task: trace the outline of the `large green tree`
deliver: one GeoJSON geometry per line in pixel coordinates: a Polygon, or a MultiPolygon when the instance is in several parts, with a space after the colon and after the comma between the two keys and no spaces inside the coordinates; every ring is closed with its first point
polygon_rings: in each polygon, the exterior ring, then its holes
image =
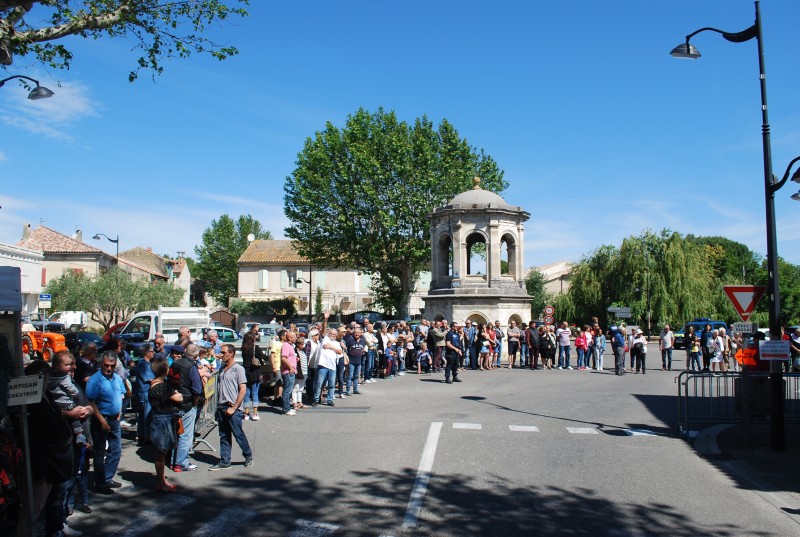
{"type": "Polygon", "coordinates": [[[250,0],[232,0],[225,2],[218,0],[168,1],[160,0],[0,0],[0,65],[11,65],[15,59],[31,56],[44,65],[55,68],[69,68],[74,55],[61,40],[70,36],[98,39],[104,37],[127,38],[141,53],[129,75],[131,81],[136,79],[141,69],[151,69],[154,75],[162,72],[164,63],[173,57],[185,58],[194,53],[207,53],[218,59],[222,60],[238,53],[235,47],[217,43],[204,36],[210,25],[247,15],[245,7],[250,0]]]}
{"type": "Polygon", "coordinates": [[[534,268],[529,271],[525,279],[526,293],[534,298],[531,305],[531,319],[535,320],[540,318],[544,310],[551,298],[545,291],[545,277],[541,272],[534,268]]]}
{"type": "Polygon", "coordinates": [[[201,245],[195,247],[196,260],[192,274],[201,281],[208,293],[219,303],[227,305],[230,298],[236,296],[238,284],[238,260],[249,245],[248,235],[253,235],[254,239],[272,239],[271,233],[263,228],[260,222],[249,215],[242,215],[235,221],[225,213],[216,220],[212,220],[210,227],[203,232],[201,245]]]}
{"type": "Polygon", "coordinates": [[[155,309],[159,306],[178,306],[183,295],[184,290],[162,281],[154,282],[133,279],[125,272],[115,268],[95,278],[90,278],[82,273],[68,272],[48,284],[47,292],[52,294],[53,310],[82,311],[89,312],[91,319],[100,324],[106,329],[116,322],[127,320],[136,312],[155,309]]]}
{"type": "Polygon", "coordinates": [[[373,114],[363,108],[348,117],[342,129],[328,122],[324,130],[307,139],[297,159],[296,168],[285,184],[285,214],[292,223],[286,230],[287,236],[296,240],[299,252],[320,266],[353,268],[372,275],[380,297],[394,297],[397,315],[407,317],[410,298],[418,274],[430,265],[431,250],[427,215],[457,194],[470,188],[474,176],[480,176],[482,188],[498,192],[507,188],[503,173],[492,158],[469,144],[446,119],[436,127],[426,116],[416,119],[412,125],[398,119],[394,112],[386,112],[381,108],[373,114]]]}

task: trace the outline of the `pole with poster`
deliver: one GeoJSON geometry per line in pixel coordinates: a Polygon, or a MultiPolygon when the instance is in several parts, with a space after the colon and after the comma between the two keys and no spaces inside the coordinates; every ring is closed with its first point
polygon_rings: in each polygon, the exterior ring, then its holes
{"type": "MultiPolygon", "coordinates": [[[[5,420],[9,413],[10,399],[10,393],[13,383],[23,375],[23,358],[21,344],[21,313],[22,309],[21,272],[20,267],[0,267],[0,419],[5,420]]],[[[27,417],[27,401],[19,398],[21,413],[22,435],[26,474],[25,484],[28,521],[34,519],[33,506],[32,476],[30,461],[30,445],[27,417]]],[[[41,397],[40,388],[43,384],[39,382],[36,389],[41,397]]],[[[24,526],[23,521],[19,520],[19,527],[24,526]]]]}

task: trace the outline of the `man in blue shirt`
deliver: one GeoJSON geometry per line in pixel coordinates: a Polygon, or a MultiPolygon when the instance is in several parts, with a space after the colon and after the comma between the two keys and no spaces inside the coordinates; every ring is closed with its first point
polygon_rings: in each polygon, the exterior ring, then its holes
{"type": "Polygon", "coordinates": [[[151,361],[155,354],[155,350],[152,344],[146,343],[139,348],[140,358],[136,364],[135,371],[135,389],[139,406],[139,414],[137,417],[137,434],[139,445],[146,443],[149,439],[148,419],[151,411],[151,406],[149,400],[149,392],[150,384],[154,377],[151,365],[151,361]]]}
{"type": "Polygon", "coordinates": [[[464,328],[466,352],[468,352],[469,362],[466,366],[472,370],[477,370],[477,327],[468,320],[465,323],[465,330],[464,328]]]}
{"type": "Polygon", "coordinates": [[[101,494],[113,494],[113,489],[121,487],[121,483],[113,480],[121,457],[121,441],[120,420],[123,397],[130,397],[122,378],[114,372],[117,362],[117,354],[113,350],[102,353],[100,370],[91,376],[86,386],[86,395],[93,410],[93,423],[91,429],[93,438],[95,481],[95,491],[101,494]]]}
{"type": "Polygon", "coordinates": [[[458,377],[458,371],[459,361],[463,354],[463,350],[461,340],[462,335],[457,321],[452,321],[450,329],[446,334],[445,341],[445,357],[446,361],[445,378],[445,383],[462,382],[458,377]],[[452,373],[452,381],[450,378],[452,373]]]}

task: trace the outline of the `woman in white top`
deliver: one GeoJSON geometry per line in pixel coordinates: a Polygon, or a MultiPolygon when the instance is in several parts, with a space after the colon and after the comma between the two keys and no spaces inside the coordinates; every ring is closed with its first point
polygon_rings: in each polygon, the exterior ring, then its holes
{"type": "Polygon", "coordinates": [[[718,366],[721,373],[724,369],[722,362],[722,358],[724,346],[724,341],[719,334],[719,330],[715,329],[712,333],[712,356],[710,362],[712,371],[716,371],[718,366]]]}

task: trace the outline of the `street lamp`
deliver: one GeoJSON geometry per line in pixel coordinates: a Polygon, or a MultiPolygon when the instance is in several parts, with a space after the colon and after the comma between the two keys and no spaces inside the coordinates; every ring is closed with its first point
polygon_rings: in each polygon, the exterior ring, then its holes
{"type": "MultiPolygon", "coordinates": [[[[686,41],[673,49],[670,55],[680,58],[696,59],[700,57],[699,50],[688,42],[692,37],[704,31],[712,31],[720,34],[728,41],[738,43],[756,38],[758,54],[761,101],[763,158],[766,212],[767,263],[768,273],[767,289],[770,340],[780,340],[780,301],[776,228],[774,209],[774,194],[785,182],[791,167],[799,158],[792,161],[783,179],[776,183],[772,170],[770,131],[768,115],[765,66],[764,62],[763,39],[760,12],[760,2],[755,0],[755,24],[740,32],[732,33],[709,27],[699,29],[686,36],[686,41]]],[[[771,389],[772,393],[771,424],[771,449],[778,451],[785,450],[783,390],[783,377],[780,363],[774,360],[771,364],[771,389]]],[[[800,177],[796,172],[793,179],[800,177]]]]}
{"type": "Polygon", "coordinates": [[[308,318],[309,326],[312,322],[312,293],[311,270],[311,266],[309,266],[309,278],[310,279],[306,280],[302,278],[298,278],[294,281],[297,283],[307,283],[309,286],[308,311],[308,318]]]}
{"type": "Polygon", "coordinates": [[[47,88],[40,85],[39,81],[27,76],[21,75],[13,75],[13,76],[0,80],[0,88],[8,81],[17,78],[28,80],[35,83],[36,87],[31,90],[27,98],[31,100],[36,100],[48,98],[54,95],[54,92],[47,88]]]}
{"type": "Polygon", "coordinates": [[[119,264],[119,235],[116,236],[116,239],[113,239],[106,235],[102,233],[98,233],[91,237],[95,240],[100,240],[101,236],[106,238],[110,242],[116,244],[116,259],[117,267],[119,264]]]}

